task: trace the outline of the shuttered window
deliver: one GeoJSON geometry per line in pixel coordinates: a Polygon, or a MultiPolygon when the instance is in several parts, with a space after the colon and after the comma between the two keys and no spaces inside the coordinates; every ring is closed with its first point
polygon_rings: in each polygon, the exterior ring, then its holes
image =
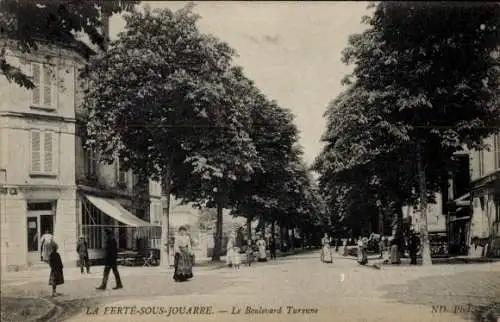
{"type": "Polygon", "coordinates": [[[31,97],[31,105],[34,107],[38,107],[50,109],[54,109],[56,105],[55,100],[56,69],[50,65],[38,63],[31,63],[32,80],[35,86],[32,90],[31,97]]]}
{"type": "Polygon", "coordinates": [[[33,173],[37,173],[41,172],[42,169],[41,164],[41,135],[39,131],[32,131],[31,134],[31,170],[33,173]]]}
{"type": "Polygon", "coordinates": [[[35,131],[31,131],[31,173],[41,175],[56,175],[56,168],[55,164],[56,159],[55,154],[55,136],[53,132],[49,132],[37,131],[33,130],[35,131]]]}

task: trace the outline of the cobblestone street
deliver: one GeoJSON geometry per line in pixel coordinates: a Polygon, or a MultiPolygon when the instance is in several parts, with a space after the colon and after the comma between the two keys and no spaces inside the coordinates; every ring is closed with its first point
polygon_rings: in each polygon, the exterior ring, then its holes
{"type": "MultiPolygon", "coordinates": [[[[491,304],[500,297],[500,264],[436,265],[429,267],[383,267],[379,270],[357,265],[355,261],[337,257],[332,265],[319,263],[319,253],[294,256],[267,263],[257,263],[250,268],[242,266],[238,273],[229,268],[217,269],[202,269],[195,272],[195,279],[186,283],[173,283],[172,272],[156,268],[123,268],[123,277],[125,289],[117,291],[109,290],[102,292],[94,290],[100,281],[101,267],[94,269],[94,273],[89,276],[71,278],[59,289],[64,295],[56,299],[56,303],[63,308],[65,318],[77,321],[90,320],[86,310],[98,308],[101,312],[91,319],[104,319],[137,320],[137,316],[123,316],[103,314],[106,306],[162,307],[196,305],[213,305],[214,316],[190,316],[194,320],[209,318],[235,320],[250,318],[254,315],[230,315],[233,306],[245,310],[246,306],[267,308],[288,307],[318,309],[317,314],[307,314],[307,320],[314,321],[328,320],[328,316],[337,316],[339,321],[400,321],[403,313],[407,321],[433,320],[438,321],[455,321],[473,316],[468,312],[453,312],[469,305],[474,307],[491,304]],[[221,309],[230,313],[219,313],[221,309]]],[[[3,296],[48,296],[50,291],[46,280],[6,285],[2,290],[3,296]]],[[[303,321],[305,317],[301,314],[259,315],[265,321],[288,320],[303,321]]],[[[174,320],[183,316],[169,316],[174,320]]],[[[111,277],[109,288],[115,282],[111,277]]]]}

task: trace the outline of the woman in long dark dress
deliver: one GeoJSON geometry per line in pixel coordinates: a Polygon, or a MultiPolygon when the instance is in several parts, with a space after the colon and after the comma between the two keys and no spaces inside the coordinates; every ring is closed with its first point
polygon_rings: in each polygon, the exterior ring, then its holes
{"type": "Polygon", "coordinates": [[[187,280],[193,277],[191,257],[192,251],[191,239],[187,234],[187,229],[184,227],[180,227],[178,236],[176,236],[174,244],[174,253],[175,251],[174,266],[175,269],[174,274],[174,280],[177,282],[182,282],[187,280]]]}
{"type": "Polygon", "coordinates": [[[63,266],[62,261],[60,255],[57,251],[59,246],[54,242],[52,242],[52,251],[49,257],[49,263],[51,270],[49,279],[49,283],[52,287],[52,296],[60,295],[56,291],[57,285],[65,284],[64,283],[63,266]]]}

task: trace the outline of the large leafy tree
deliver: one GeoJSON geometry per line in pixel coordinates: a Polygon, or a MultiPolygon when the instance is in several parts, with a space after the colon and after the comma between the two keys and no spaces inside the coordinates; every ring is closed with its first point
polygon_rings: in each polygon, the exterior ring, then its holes
{"type": "MultiPolygon", "coordinates": [[[[89,48],[77,38],[77,33],[86,34],[92,43],[102,48],[105,43],[105,36],[102,31],[102,16],[132,10],[139,1],[127,1],[115,0],[105,1],[101,0],[79,1],[70,0],[62,1],[40,0],[1,0],[0,5],[0,33],[2,38],[14,41],[17,49],[24,53],[36,51],[40,44],[73,44],[81,46],[83,50],[90,54],[89,48]]],[[[8,42],[4,42],[0,51],[0,70],[7,79],[27,88],[33,88],[33,84],[29,77],[18,68],[9,64],[5,58],[8,42]]]]}
{"type": "Polygon", "coordinates": [[[187,201],[193,202],[210,207],[215,206],[217,210],[217,222],[213,260],[220,260],[223,228],[223,209],[231,205],[230,195],[234,185],[240,182],[248,182],[253,174],[260,166],[260,162],[256,148],[248,132],[252,124],[251,109],[255,103],[252,94],[255,90],[252,83],[242,73],[241,68],[232,68],[225,75],[221,84],[224,90],[221,97],[213,101],[216,113],[210,120],[207,127],[202,128],[195,132],[183,143],[187,157],[173,178],[175,183],[175,194],[187,201]]]}
{"type": "Polygon", "coordinates": [[[288,214],[288,205],[285,199],[290,191],[289,182],[296,173],[293,162],[300,159],[299,151],[294,147],[298,139],[298,131],[293,121],[293,116],[289,111],[278,106],[276,102],[270,101],[257,91],[254,91],[254,104],[251,111],[252,119],[252,124],[250,135],[255,145],[262,166],[252,175],[250,182],[239,181],[231,191],[231,201],[233,208],[233,213],[246,217],[249,222],[257,218],[263,222],[267,221],[274,225],[276,221],[282,222],[288,214]]]}
{"type": "MultiPolygon", "coordinates": [[[[497,3],[454,3],[443,6],[435,2],[383,2],[376,5],[373,17],[365,19],[370,27],[364,33],[352,36],[344,53],[345,62],[356,64],[350,82],[368,95],[368,101],[361,100],[361,105],[370,107],[369,122],[384,128],[387,134],[381,137],[369,129],[375,144],[366,148],[366,159],[358,160],[359,164],[372,163],[374,169],[380,168],[381,160],[397,160],[389,163],[393,169],[399,168],[398,173],[418,179],[417,190],[421,212],[424,222],[421,226],[423,264],[431,264],[426,221],[427,200],[430,192],[438,191],[440,184],[447,175],[453,164],[454,154],[465,146],[472,148],[480,146],[483,139],[497,130],[500,122],[499,85],[499,71],[498,49],[500,42],[500,11],[497,3]],[[408,159],[412,162],[400,162],[408,159]]],[[[409,200],[408,189],[403,195],[409,200]]],[[[362,148],[368,147],[364,142],[360,141],[362,148]]],[[[382,178],[381,172],[377,171],[378,176],[382,178]]]]}
{"type": "MultiPolygon", "coordinates": [[[[199,17],[192,12],[192,4],[176,12],[166,9],[146,10],[125,15],[126,29],[118,35],[118,40],[111,42],[107,51],[91,59],[85,72],[90,84],[86,95],[85,106],[89,112],[87,144],[99,150],[103,159],[111,162],[118,158],[123,169],[132,169],[137,174],[162,182],[165,193],[168,197],[174,188],[191,200],[209,199],[208,186],[216,187],[237,172],[251,170],[248,160],[252,157],[252,147],[244,130],[248,121],[241,104],[241,96],[235,94],[233,89],[237,79],[231,65],[234,52],[227,44],[212,36],[201,33],[196,24],[199,17]],[[180,180],[186,173],[189,168],[187,178],[203,181],[203,188],[189,194],[181,186],[187,182],[180,180]],[[239,161],[240,168],[234,168],[239,161]]],[[[163,222],[164,242],[167,243],[169,197],[167,203],[163,222]]]]}

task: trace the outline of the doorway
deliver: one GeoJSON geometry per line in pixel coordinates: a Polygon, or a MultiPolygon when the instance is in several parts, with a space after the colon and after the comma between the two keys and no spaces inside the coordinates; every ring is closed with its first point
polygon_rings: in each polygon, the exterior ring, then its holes
{"type": "Polygon", "coordinates": [[[53,203],[28,203],[27,226],[27,255],[28,263],[31,265],[41,262],[41,237],[48,232],[54,234],[54,228],[55,218],[53,208],[53,203]]]}

